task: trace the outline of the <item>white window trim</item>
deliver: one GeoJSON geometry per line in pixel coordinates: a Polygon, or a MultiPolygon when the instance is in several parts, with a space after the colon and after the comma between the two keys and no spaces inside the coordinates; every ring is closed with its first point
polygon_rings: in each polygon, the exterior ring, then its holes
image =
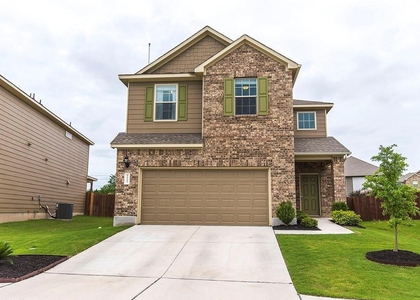
{"type": "Polygon", "coordinates": [[[296,118],[297,126],[297,130],[304,130],[302,131],[311,130],[317,130],[317,115],[316,111],[297,111],[296,118]],[[313,113],[314,115],[315,128],[299,128],[299,114],[301,113],[313,113]]]}
{"type": "MultiPolygon", "coordinates": [[[[256,116],[258,115],[258,77],[237,77],[239,78],[234,78],[234,115],[239,117],[256,116]],[[235,87],[236,79],[255,79],[256,81],[256,113],[254,114],[236,114],[236,89],[235,87]]],[[[239,98],[242,96],[238,96],[239,98]]]]}
{"type": "Polygon", "coordinates": [[[179,91],[178,84],[176,83],[171,83],[169,84],[155,84],[154,87],[154,93],[153,106],[154,104],[153,111],[153,121],[156,122],[174,122],[178,121],[178,97],[179,91]],[[174,86],[174,84],[176,88],[176,92],[175,111],[175,119],[171,120],[162,120],[156,119],[156,98],[157,92],[156,94],[157,86],[174,86]]]}

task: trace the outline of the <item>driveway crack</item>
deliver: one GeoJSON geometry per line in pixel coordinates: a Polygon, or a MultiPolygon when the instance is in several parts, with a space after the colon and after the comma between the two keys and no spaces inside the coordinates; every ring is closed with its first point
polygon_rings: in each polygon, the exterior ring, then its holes
{"type": "Polygon", "coordinates": [[[134,300],[143,293],[165,276],[165,275],[178,257],[187,244],[190,240],[201,227],[200,225],[191,235],[184,244],[179,251],[173,260],[163,274],[153,282],[144,289],[139,293],[132,298],[131,300],[134,300]]]}

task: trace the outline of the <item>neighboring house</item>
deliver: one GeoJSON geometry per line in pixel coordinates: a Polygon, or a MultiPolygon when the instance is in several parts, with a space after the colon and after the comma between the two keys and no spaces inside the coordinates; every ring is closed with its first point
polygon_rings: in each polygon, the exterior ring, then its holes
{"type": "Polygon", "coordinates": [[[363,184],[365,181],[365,176],[374,174],[377,171],[378,167],[374,165],[362,160],[352,156],[350,156],[345,160],[344,167],[344,171],[346,182],[346,194],[349,195],[350,193],[363,190],[363,184]]]}
{"type": "Polygon", "coordinates": [[[419,190],[420,191],[419,183],[420,181],[420,171],[416,172],[411,172],[404,175],[400,177],[400,178],[398,181],[399,183],[408,185],[413,187],[419,190]]]}
{"type": "Polygon", "coordinates": [[[291,201],[295,207],[315,216],[330,216],[332,201],[345,200],[344,159],[351,152],[332,137],[327,136],[326,116],[334,104],[330,103],[293,99],[293,87],[300,69],[300,65],[245,34],[235,41],[206,26],[201,30],[162,56],[134,74],[120,75],[119,79],[128,87],[127,131],[119,133],[111,143],[111,147],[117,148],[117,165],[116,196],[114,225],[127,224],[169,224],[276,225],[275,210],[281,201],[291,201]]]}
{"type": "Polygon", "coordinates": [[[48,205],[54,216],[56,203],[68,203],[73,204],[73,214],[80,214],[84,213],[84,208],[88,170],[89,148],[94,143],[87,138],[35,100],[5,78],[0,75],[0,216],[0,222],[18,221],[32,219],[46,218],[47,214],[39,206],[37,196],[41,195],[41,204],[48,205]]]}

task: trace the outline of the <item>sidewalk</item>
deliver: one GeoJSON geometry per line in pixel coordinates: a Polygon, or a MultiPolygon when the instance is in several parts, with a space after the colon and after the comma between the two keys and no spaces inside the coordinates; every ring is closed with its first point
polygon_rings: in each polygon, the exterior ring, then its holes
{"type": "Polygon", "coordinates": [[[274,230],[275,234],[302,234],[306,235],[327,234],[350,234],[354,232],[332,222],[331,222],[329,218],[316,218],[318,221],[318,228],[321,230],[274,230]]]}

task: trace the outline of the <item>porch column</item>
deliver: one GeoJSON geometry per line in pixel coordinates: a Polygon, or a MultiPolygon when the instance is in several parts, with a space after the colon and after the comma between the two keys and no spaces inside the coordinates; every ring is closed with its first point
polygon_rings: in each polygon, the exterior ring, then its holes
{"type": "Polygon", "coordinates": [[[332,162],[333,183],[334,195],[334,202],[343,201],[347,200],[346,199],[345,183],[344,168],[344,157],[333,157],[332,162]]]}

